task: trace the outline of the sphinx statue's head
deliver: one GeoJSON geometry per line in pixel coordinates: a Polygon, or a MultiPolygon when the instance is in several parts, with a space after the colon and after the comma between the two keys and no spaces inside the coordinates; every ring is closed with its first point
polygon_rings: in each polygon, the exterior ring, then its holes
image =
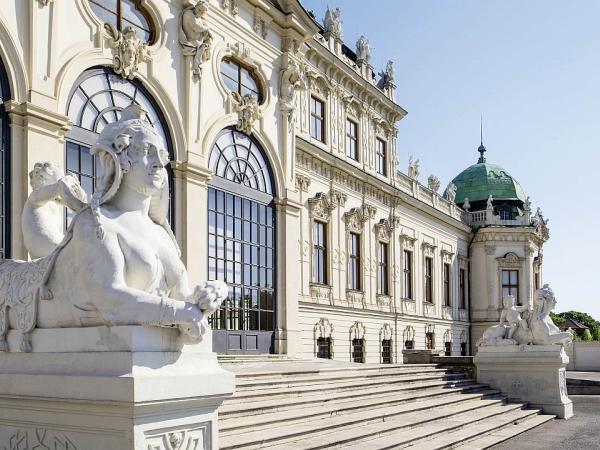
{"type": "Polygon", "coordinates": [[[121,119],[106,126],[100,134],[98,140],[91,149],[92,155],[98,155],[100,168],[96,196],[99,205],[113,198],[120,188],[128,188],[140,193],[150,196],[162,189],[167,182],[167,174],[164,166],[169,162],[168,153],[162,140],[150,123],[146,120],[146,113],[139,105],[133,104],[123,110],[121,114],[121,119]]]}
{"type": "Polygon", "coordinates": [[[553,291],[548,284],[544,284],[542,288],[536,290],[534,294],[534,305],[539,308],[543,308],[545,311],[549,311],[553,310],[556,305],[556,299],[553,291]]]}

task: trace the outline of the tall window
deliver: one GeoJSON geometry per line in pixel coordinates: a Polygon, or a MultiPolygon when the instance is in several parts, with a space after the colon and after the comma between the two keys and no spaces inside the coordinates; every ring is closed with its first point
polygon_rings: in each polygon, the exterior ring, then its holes
{"type": "Polygon", "coordinates": [[[425,257],[425,301],[433,304],[433,258],[429,257],[425,257]]]}
{"type": "Polygon", "coordinates": [[[387,175],[386,162],[386,142],[379,138],[376,138],[376,157],[375,164],[377,173],[383,175],[387,175]]]}
{"type": "Polygon", "coordinates": [[[324,222],[314,221],[313,226],[313,257],[312,261],[313,269],[313,282],[321,284],[327,284],[327,240],[326,236],[327,226],[324,222]]]}
{"type": "Polygon", "coordinates": [[[413,255],[411,251],[404,250],[403,255],[403,294],[405,299],[413,299],[413,282],[412,271],[413,266],[412,257],[413,255]]]}
{"type": "Polygon", "coordinates": [[[224,59],[221,63],[221,67],[220,69],[222,78],[227,87],[233,92],[237,92],[240,96],[251,95],[260,103],[262,101],[262,97],[258,82],[252,72],[248,69],[234,61],[229,59],[224,59]]]}
{"type": "Polygon", "coordinates": [[[215,330],[238,330],[273,331],[275,326],[275,304],[276,226],[270,166],[258,143],[250,137],[233,129],[227,128],[219,134],[209,154],[209,167],[215,174],[208,191],[208,278],[225,281],[229,287],[229,297],[210,319],[215,330]]]}
{"type": "Polygon", "coordinates": [[[316,98],[311,96],[310,103],[310,112],[311,116],[310,127],[310,133],[311,137],[320,141],[323,142],[325,141],[325,122],[324,118],[325,108],[324,103],[316,98]]]}
{"type": "Polygon", "coordinates": [[[364,355],[364,343],[365,343],[364,339],[360,339],[356,338],[352,340],[352,361],[356,363],[363,363],[365,362],[364,355]]]}
{"type": "Polygon", "coordinates": [[[317,340],[317,358],[332,359],[332,337],[318,337],[317,340]]]}
{"type": "Polygon", "coordinates": [[[351,158],[358,161],[358,127],[357,123],[349,119],[346,119],[346,155],[351,158]]]}
{"type": "Polygon", "coordinates": [[[148,14],[141,6],[141,0],[89,0],[90,7],[94,13],[102,22],[109,23],[114,26],[118,31],[123,31],[128,27],[133,27],[137,33],[138,37],[146,42],[153,43],[155,38],[155,34],[150,24],[151,22],[148,14]]]}
{"type": "Polygon", "coordinates": [[[378,272],[377,277],[378,285],[377,294],[389,295],[388,276],[388,244],[383,242],[378,242],[378,272]]]}
{"type": "Polygon", "coordinates": [[[444,297],[444,306],[451,306],[451,285],[450,281],[451,273],[451,268],[450,264],[445,263],[443,269],[443,275],[444,297]]]}
{"type": "Polygon", "coordinates": [[[464,269],[460,269],[459,274],[459,295],[460,301],[459,308],[461,309],[465,309],[466,307],[466,270],[464,269]]]}
{"type": "Polygon", "coordinates": [[[392,340],[390,339],[383,339],[381,343],[381,362],[384,364],[391,364],[392,362],[392,340]]]}
{"type": "Polygon", "coordinates": [[[348,263],[349,264],[348,271],[348,289],[355,290],[360,290],[361,286],[360,249],[360,235],[356,233],[349,233],[348,242],[348,252],[349,256],[348,263]]]}
{"type": "Polygon", "coordinates": [[[10,256],[10,214],[11,210],[10,193],[10,137],[9,118],[4,108],[3,103],[11,98],[7,76],[5,72],[3,63],[0,59],[0,260],[10,256]]]}
{"type": "Polygon", "coordinates": [[[425,339],[425,348],[428,349],[434,349],[435,344],[434,339],[434,333],[432,332],[426,332],[425,339]]]}
{"type": "Polygon", "coordinates": [[[519,288],[519,275],[518,270],[502,270],[502,298],[508,295],[513,295],[515,299],[516,304],[520,304],[518,292],[519,288]]]}

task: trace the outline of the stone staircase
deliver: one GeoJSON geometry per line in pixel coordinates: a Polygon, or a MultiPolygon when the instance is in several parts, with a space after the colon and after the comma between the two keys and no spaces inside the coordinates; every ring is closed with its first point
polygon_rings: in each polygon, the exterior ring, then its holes
{"type": "Polygon", "coordinates": [[[219,411],[220,449],[318,449],[333,448],[356,449],[385,449],[409,447],[426,449],[449,448],[486,448],[553,419],[552,415],[542,415],[538,409],[527,409],[525,404],[507,402],[500,392],[478,383],[459,370],[438,368],[434,365],[376,365],[309,362],[270,362],[241,364],[225,364],[225,368],[236,373],[236,393],[222,405],[219,411]]]}

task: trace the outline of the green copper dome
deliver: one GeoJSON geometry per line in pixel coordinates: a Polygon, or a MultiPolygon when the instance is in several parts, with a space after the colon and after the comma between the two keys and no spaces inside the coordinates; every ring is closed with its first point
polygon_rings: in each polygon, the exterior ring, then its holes
{"type": "Polygon", "coordinates": [[[452,181],[457,188],[455,202],[461,206],[464,202],[465,198],[468,198],[470,203],[481,201],[486,201],[489,195],[493,196],[495,203],[502,200],[509,201],[516,201],[525,202],[526,198],[525,194],[520,184],[503,168],[494,164],[487,163],[484,158],[480,158],[479,162],[467,168],[456,177],[452,181]]]}

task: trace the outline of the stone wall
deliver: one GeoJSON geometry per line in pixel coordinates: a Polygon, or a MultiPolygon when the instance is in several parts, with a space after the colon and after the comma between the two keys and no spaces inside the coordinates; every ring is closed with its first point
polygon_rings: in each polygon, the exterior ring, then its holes
{"type": "Polygon", "coordinates": [[[567,354],[570,360],[566,370],[575,371],[600,371],[600,342],[593,341],[591,342],[575,342],[566,348],[567,354]]]}

